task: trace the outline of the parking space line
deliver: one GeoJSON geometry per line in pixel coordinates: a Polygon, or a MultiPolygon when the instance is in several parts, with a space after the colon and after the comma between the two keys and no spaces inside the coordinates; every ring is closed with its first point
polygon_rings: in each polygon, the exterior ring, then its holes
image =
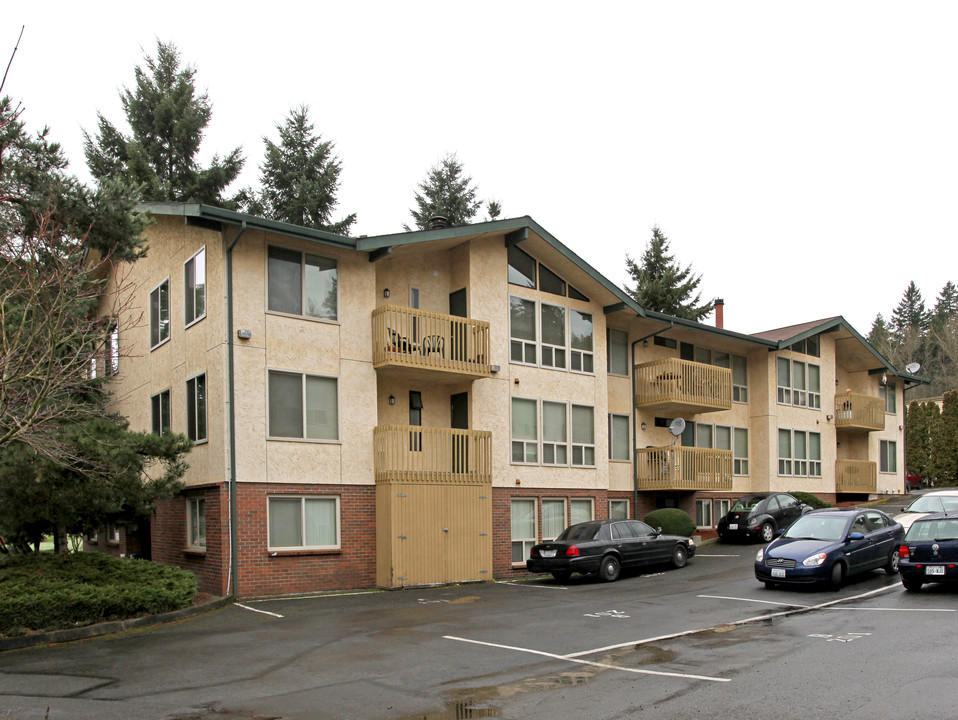
{"type": "Polygon", "coordinates": [[[742,555],[724,554],[706,554],[698,553],[693,557],[697,558],[709,558],[713,557],[718,558],[738,558],[742,555]]]}
{"type": "Polygon", "coordinates": [[[836,611],[868,612],[866,611],[881,612],[941,612],[945,613],[958,611],[955,609],[940,609],[918,608],[847,608],[835,607],[826,609],[836,611]]]}
{"type": "Polygon", "coordinates": [[[349,597],[374,594],[380,594],[385,591],[377,590],[339,593],[331,593],[325,594],[319,593],[290,596],[282,596],[252,600],[246,601],[252,603],[262,603],[287,601],[310,600],[330,598],[349,597]]]}
{"type": "Polygon", "coordinates": [[[775,601],[738,597],[707,595],[698,595],[699,598],[716,599],[731,600],[764,604],[802,608],[806,608],[810,606],[795,603],[777,602],[775,601]]]}
{"type": "Polygon", "coordinates": [[[553,585],[545,585],[533,582],[517,582],[501,581],[496,584],[504,585],[508,585],[520,587],[527,587],[545,589],[568,590],[568,587],[553,585]]]}
{"type": "Polygon", "coordinates": [[[445,639],[496,648],[537,655],[553,659],[589,666],[638,674],[682,678],[680,679],[703,680],[715,682],[729,682],[729,679],[716,677],[675,672],[657,671],[619,666],[579,659],[568,655],[561,655],[530,649],[487,642],[452,636],[443,636],[445,639]]]}
{"type": "Polygon", "coordinates": [[[279,614],[270,612],[263,610],[256,609],[240,603],[234,603],[235,606],[252,612],[263,614],[271,616],[278,618],[284,618],[284,616],[279,614]]]}

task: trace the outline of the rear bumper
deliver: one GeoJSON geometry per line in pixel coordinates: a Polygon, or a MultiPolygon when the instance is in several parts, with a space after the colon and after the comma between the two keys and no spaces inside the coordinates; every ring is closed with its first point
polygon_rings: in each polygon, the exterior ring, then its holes
{"type": "Polygon", "coordinates": [[[526,561],[526,571],[537,573],[556,572],[576,572],[586,574],[598,573],[601,557],[595,556],[566,558],[531,558],[526,561]]]}

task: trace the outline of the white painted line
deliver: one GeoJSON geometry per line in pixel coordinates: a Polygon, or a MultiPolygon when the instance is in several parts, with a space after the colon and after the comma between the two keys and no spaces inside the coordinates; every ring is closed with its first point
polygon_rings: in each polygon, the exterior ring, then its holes
{"type": "Polygon", "coordinates": [[[503,585],[508,585],[522,587],[526,587],[546,589],[568,590],[568,587],[553,585],[547,585],[525,582],[517,582],[501,581],[496,584],[503,585]]]}
{"type": "Polygon", "coordinates": [[[826,609],[833,611],[841,611],[864,612],[870,611],[881,612],[931,612],[950,613],[958,612],[956,609],[937,609],[915,608],[850,608],[834,607],[826,609]]]}
{"type": "Polygon", "coordinates": [[[724,596],[704,595],[698,595],[697,597],[702,598],[728,600],[774,605],[802,608],[806,608],[810,606],[793,603],[789,603],[755,599],[749,598],[724,596]]]}
{"type": "Polygon", "coordinates": [[[311,594],[295,596],[284,596],[247,601],[251,603],[261,603],[285,601],[312,600],[319,599],[345,597],[374,594],[379,594],[384,591],[374,590],[370,591],[353,592],[330,594],[311,594]]]}
{"type": "Polygon", "coordinates": [[[445,639],[474,644],[537,655],[553,659],[601,668],[617,670],[630,673],[698,680],[703,680],[717,682],[729,682],[729,679],[683,673],[656,671],[625,667],[577,659],[571,656],[555,654],[531,649],[486,642],[453,636],[443,636],[445,639]]]}
{"type": "Polygon", "coordinates": [[[283,618],[285,616],[278,614],[274,613],[249,607],[245,605],[238,603],[234,603],[235,606],[247,610],[257,613],[263,614],[279,618],[283,618]]]}
{"type": "Polygon", "coordinates": [[[738,558],[742,555],[722,554],[697,554],[693,557],[697,559],[701,557],[704,558],[712,557],[725,558],[738,558]]]}

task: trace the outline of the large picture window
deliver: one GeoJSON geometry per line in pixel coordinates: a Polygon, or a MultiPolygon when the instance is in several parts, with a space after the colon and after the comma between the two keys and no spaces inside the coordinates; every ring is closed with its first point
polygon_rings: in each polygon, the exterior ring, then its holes
{"type": "Polygon", "coordinates": [[[278,371],[269,371],[268,404],[269,437],[335,441],[339,439],[338,382],[333,378],[278,371]]]}
{"type": "Polygon", "coordinates": [[[207,409],[206,374],[202,373],[188,380],[186,384],[186,393],[187,435],[195,443],[207,441],[207,409]]]}
{"type": "Polygon", "coordinates": [[[513,398],[512,403],[511,435],[512,439],[512,463],[534,464],[538,462],[538,444],[537,401],[529,399],[513,398]]]}
{"type": "Polygon", "coordinates": [[[536,305],[534,301],[512,296],[510,300],[510,311],[511,361],[517,363],[536,364],[537,360],[536,339],[536,305]]]}
{"type": "Polygon", "coordinates": [[[566,369],[565,308],[544,303],[540,305],[541,315],[541,361],[543,366],[561,369],[566,369]]]}
{"type": "Polygon", "coordinates": [[[629,500],[608,500],[608,514],[610,520],[624,520],[629,518],[629,500]]]}
{"type": "Polygon", "coordinates": [[[268,509],[269,545],[270,549],[338,549],[341,544],[340,538],[339,505],[340,500],[338,496],[273,496],[268,498],[268,509]]]}
{"type": "Polygon", "coordinates": [[[587,406],[572,405],[572,465],[595,467],[595,445],[594,408],[587,406]]]}
{"type": "Polygon", "coordinates": [[[568,439],[567,404],[543,401],[542,406],[542,446],[543,464],[558,465],[568,465],[568,439]]]}
{"type": "Polygon", "coordinates": [[[185,263],[184,270],[185,306],[185,325],[187,326],[206,316],[206,266],[205,247],[185,263]]]}
{"type": "Polygon", "coordinates": [[[270,246],[268,250],[268,310],[326,320],[338,320],[338,277],[336,260],[297,251],[270,246]]]}
{"type": "Polygon", "coordinates": [[[577,498],[571,500],[570,506],[571,514],[571,524],[575,524],[594,520],[593,503],[592,499],[577,498]]]}
{"type": "Polygon", "coordinates": [[[511,544],[512,548],[511,559],[513,564],[524,563],[530,553],[532,546],[536,544],[537,529],[536,524],[536,501],[532,499],[512,499],[511,504],[511,544]]]}
{"type": "Polygon", "coordinates": [[[170,282],[168,278],[150,292],[150,345],[152,349],[166,342],[170,336],[170,305],[169,300],[170,282]]]}
{"type": "Polygon", "coordinates": [[[542,541],[555,539],[566,528],[566,505],[564,499],[542,499],[542,541]]]}
{"type": "Polygon", "coordinates": [[[590,374],[594,372],[593,339],[593,315],[570,309],[570,364],[571,370],[590,374]]]}
{"type": "Polygon", "coordinates": [[[820,366],[783,357],[777,357],[777,403],[820,410],[821,404],[821,371],[820,366]]]}
{"type": "Polygon", "coordinates": [[[808,477],[821,477],[821,434],[816,432],[810,432],[798,430],[779,429],[779,475],[783,476],[808,477]]]}

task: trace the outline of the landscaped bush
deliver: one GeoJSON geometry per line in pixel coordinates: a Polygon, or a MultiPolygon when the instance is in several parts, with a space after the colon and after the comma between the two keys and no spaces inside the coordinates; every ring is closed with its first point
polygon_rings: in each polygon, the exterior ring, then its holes
{"type": "Polygon", "coordinates": [[[184,570],[143,560],[120,559],[101,553],[70,553],[61,555],[9,555],[0,560],[0,635],[21,635],[28,632],[64,629],[170,611],[190,606],[197,590],[197,581],[193,574],[184,570]]]}
{"type": "Polygon", "coordinates": [[[683,510],[676,508],[660,508],[649,513],[644,517],[644,522],[654,528],[661,527],[664,534],[676,535],[689,537],[695,533],[696,525],[692,518],[683,510]]]}
{"type": "Polygon", "coordinates": [[[811,493],[800,491],[789,491],[787,492],[797,499],[802,503],[806,504],[814,508],[822,508],[831,507],[831,504],[822,500],[815,495],[811,493]]]}

